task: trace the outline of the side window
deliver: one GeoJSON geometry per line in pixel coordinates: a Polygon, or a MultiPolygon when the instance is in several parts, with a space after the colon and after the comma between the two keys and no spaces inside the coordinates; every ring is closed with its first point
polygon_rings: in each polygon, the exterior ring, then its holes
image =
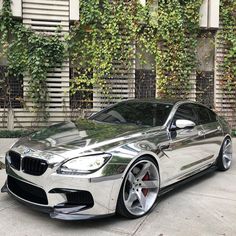
{"type": "Polygon", "coordinates": [[[205,107],[200,105],[195,105],[195,110],[198,118],[198,122],[197,122],[200,126],[200,124],[204,124],[214,122],[216,121],[216,114],[212,111],[205,107]]]}
{"type": "Polygon", "coordinates": [[[192,107],[192,104],[184,104],[180,106],[177,110],[174,116],[173,123],[175,126],[175,121],[178,119],[183,119],[192,121],[196,123],[196,117],[192,107]]]}
{"type": "Polygon", "coordinates": [[[211,122],[216,122],[217,121],[217,117],[215,113],[211,110],[208,110],[210,116],[211,122]]]}

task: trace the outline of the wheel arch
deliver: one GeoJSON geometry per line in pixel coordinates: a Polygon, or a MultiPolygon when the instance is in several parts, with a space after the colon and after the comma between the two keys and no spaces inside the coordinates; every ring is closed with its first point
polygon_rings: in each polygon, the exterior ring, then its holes
{"type": "Polygon", "coordinates": [[[232,142],[232,138],[230,134],[226,134],[223,141],[227,138],[229,138],[232,142]]]}
{"type": "MultiPolygon", "coordinates": [[[[218,170],[223,171],[225,171],[229,169],[231,164],[230,163],[228,167],[225,167],[222,161],[222,155],[224,144],[227,139],[230,141],[232,146],[230,147],[233,148],[232,138],[230,134],[226,134],[223,139],[221,145],[219,152],[215,161],[215,164],[218,170]]],[[[232,163],[232,158],[231,161],[232,163]]]]}
{"type": "Polygon", "coordinates": [[[122,182],[123,184],[123,180],[131,166],[132,166],[133,163],[137,161],[137,159],[144,157],[148,157],[152,159],[157,166],[159,172],[160,178],[160,182],[161,180],[161,170],[160,165],[161,167],[160,160],[160,159],[158,155],[151,152],[144,152],[146,153],[142,153],[137,156],[131,160],[124,171],[122,175],[122,182]]]}
{"type": "Polygon", "coordinates": [[[227,133],[222,140],[220,148],[218,155],[220,155],[221,150],[225,140],[228,138],[232,141],[232,139],[231,135],[227,133]]]}

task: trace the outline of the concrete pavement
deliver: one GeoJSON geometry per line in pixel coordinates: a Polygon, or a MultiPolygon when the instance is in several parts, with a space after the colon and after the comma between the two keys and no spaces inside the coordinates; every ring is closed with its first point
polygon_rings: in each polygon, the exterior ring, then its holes
{"type": "MultiPolygon", "coordinates": [[[[50,219],[49,216],[32,210],[18,203],[6,194],[0,194],[0,236],[11,235],[18,236],[59,235],[95,235],[114,236],[118,235],[153,236],[180,236],[187,235],[196,236],[200,235],[206,236],[219,235],[236,236],[236,160],[235,160],[230,170],[226,172],[215,172],[204,176],[164,196],[157,207],[148,216],[135,220],[129,220],[116,216],[96,221],[78,222],[67,222],[50,219]]],[[[4,171],[0,171],[0,185],[4,185],[5,175],[4,171]]],[[[234,149],[236,152],[236,139],[234,139],[234,149]]],[[[234,159],[236,159],[236,155],[234,155],[234,159]]]]}

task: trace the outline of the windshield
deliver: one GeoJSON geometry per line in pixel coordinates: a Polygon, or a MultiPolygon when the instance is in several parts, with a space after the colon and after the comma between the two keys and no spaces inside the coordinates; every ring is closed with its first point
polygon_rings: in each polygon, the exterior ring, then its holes
{"type": "Polygon", "coordinates": [[[133,124],[143,126],[163,126],[171,110],[173,105],[169,104],[149,102],[134,102],[128,101],[130,102],[122,102],[115,105],[98,113],[91,117],[91,119],[96,121],[108,123],[125,124],[133,124]]]}

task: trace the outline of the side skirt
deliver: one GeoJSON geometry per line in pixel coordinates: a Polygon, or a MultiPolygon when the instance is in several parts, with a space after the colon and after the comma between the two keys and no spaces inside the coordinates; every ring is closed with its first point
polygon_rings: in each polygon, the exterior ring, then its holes
{"type": "Polygon", "coordinates": [[[213,165],[208,168],[202,171],[187,178],[178,182],[165,187],[161,189],[160,189],[158,197],[160,197],[172,190],[173,190],[189,182],[206,174],[212,172],[216,170],[218,168],[214,165],[213,165]]]}

